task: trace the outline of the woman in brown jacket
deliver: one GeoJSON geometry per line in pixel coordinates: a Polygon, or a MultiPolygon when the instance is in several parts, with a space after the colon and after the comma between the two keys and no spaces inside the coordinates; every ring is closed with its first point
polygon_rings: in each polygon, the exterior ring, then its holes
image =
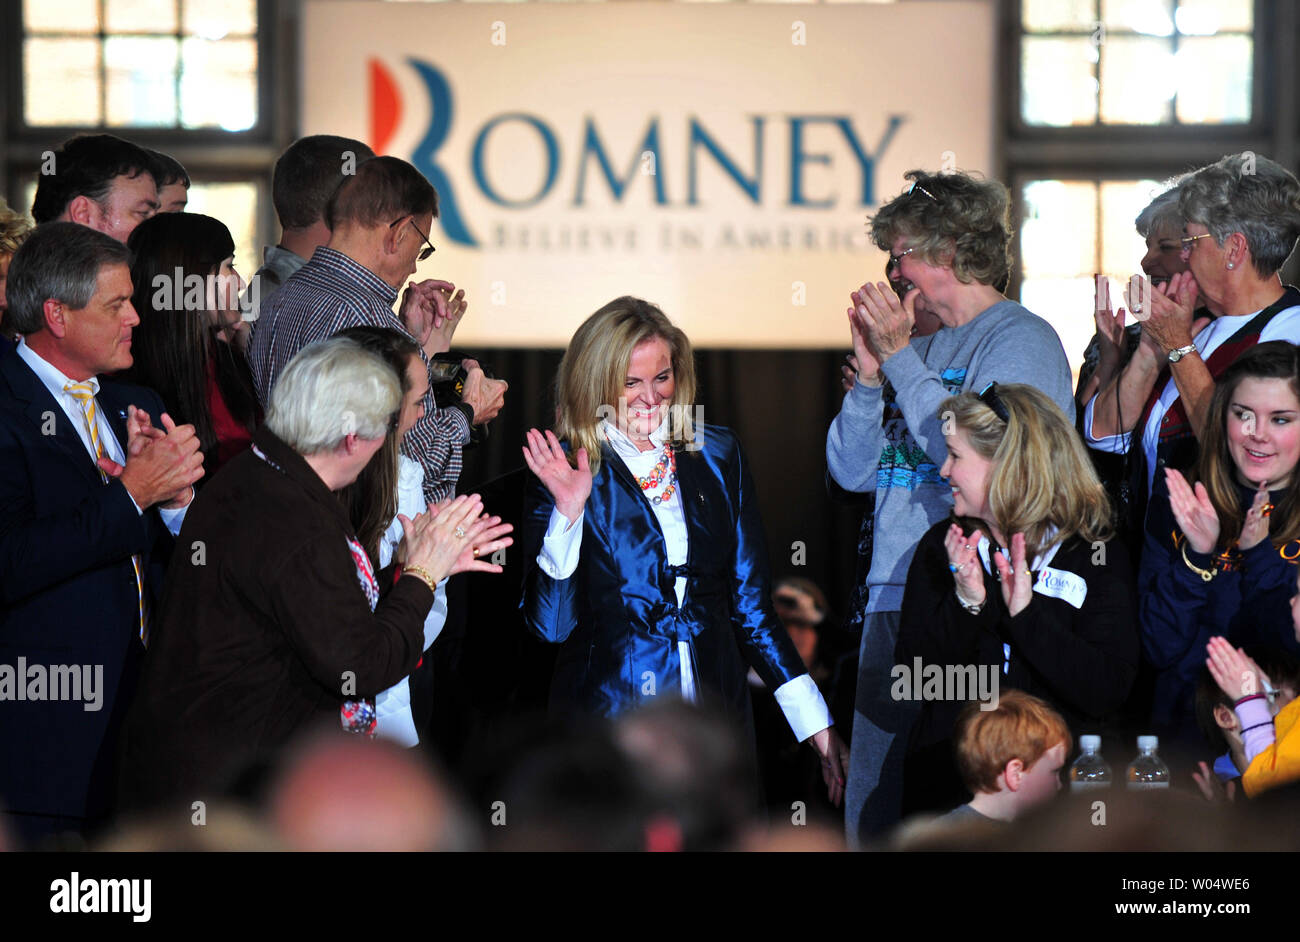
{"type": "Polygon", "coordinates": [[[482,558],[509,544],[509,525],[484,515],[478,495],[461,497],[405,523],[407,562],[398,577],[391,568],[375,573],[335,492],[352,481],[379,449],[401,403],[398,380],[387,364],[349,339],[332,338],[300,351],[274,388],[264,428],[255,434],[253,447],[228,463],[194,503],[182,528],[127,731],[122,782],[125,802],[134,807],[212,800],[244,772],[270,760],[301,733],[317,727],[373,734],[373,697],[415,669],[423,646],[423,623],[434,598],[433,587],[448,574],[469,570],[501,572],[482,558]]]}

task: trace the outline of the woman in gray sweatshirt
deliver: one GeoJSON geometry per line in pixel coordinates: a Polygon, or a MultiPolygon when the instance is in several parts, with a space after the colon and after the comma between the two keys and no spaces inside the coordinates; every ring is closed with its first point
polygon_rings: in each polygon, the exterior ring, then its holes
{"type": "Polygon", "coordinates": [[[851,847],[885,832],[899,819],[902,756],[915,711],[913,703],[892,701],[889,691],[906,573],[919,537],[952,510],[951,490],[938,471],[947,456],[938,406],[945,398],[969,389],[978,392],[991,381],[1027,383],[1045,392],[1072,420],[1074,413],[1070,368],[1058,336],[1048,323],[1001,294],[1011,267],[1008,193],[1002,184],[961,173],[929,174],[914,170],[906,174],[913,186],[881,208],[872,221],[872,241],[890,255],[889,276],[912,285],[901,302],[885,283],[863,285],[848,316],[859,373],[827,435],[827,461],[832,478],[846,491],[874,493],[874,543],[865,596],[846,809],[846,828],[851,847]],[[912,336],[917,305],[940,318],[944,327],[930,336],[912,336]]]}

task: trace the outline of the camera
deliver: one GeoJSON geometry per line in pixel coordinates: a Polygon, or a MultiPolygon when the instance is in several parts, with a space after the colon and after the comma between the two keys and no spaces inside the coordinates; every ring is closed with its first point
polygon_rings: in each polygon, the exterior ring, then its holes
{"type": "MultiPolygon", "coordinates": [[[[435,403],[440,409],[451,406],[462,401],[464,387],[469,373],[461,362],[466,359],[476,360],[486,376],[495,380],[495,374],[487,363],[473,354],[463,351],[450,350],[431,356],[429,364],[430,384],[435,403]]],[[[489,432],[489,422],[472,426],[469,445],[475,445],[487,439],[489,432]]]]}

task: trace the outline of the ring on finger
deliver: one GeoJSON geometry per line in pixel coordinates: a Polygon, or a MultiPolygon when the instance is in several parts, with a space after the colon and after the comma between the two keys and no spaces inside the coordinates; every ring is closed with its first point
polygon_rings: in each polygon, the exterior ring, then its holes
{"type": "Polygon", "coordinates": [[[457,526],[454,532],[455,537],[459,539],[463,539],[465,537],[466,533],[465,529],[461,526],[457,526]]]}

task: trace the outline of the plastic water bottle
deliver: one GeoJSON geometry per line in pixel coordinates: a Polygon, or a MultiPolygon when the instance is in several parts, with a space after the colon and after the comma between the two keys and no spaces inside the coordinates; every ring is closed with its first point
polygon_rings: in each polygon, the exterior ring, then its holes
{"type": "Polygon", "coordinates": [[[1170,784],[1170,772],[1167,766],[1156,753],[1158,745],[1158,737],[1151,735],[1137,737],[1139,754],[1127,768],[1126,778],[1128,789],[1137,790],[1169,788],[1170,784]]]}
{"type": "Polygon", "coordinates": [[[1070,790],[1073,792],[1109,788],[1113,781],[1111,769],[1100,754],[1101,737],[1097,735],[1082,735],[1079,740],[1082,753],[1071,766],[1069,773],[1070,790]]]}

